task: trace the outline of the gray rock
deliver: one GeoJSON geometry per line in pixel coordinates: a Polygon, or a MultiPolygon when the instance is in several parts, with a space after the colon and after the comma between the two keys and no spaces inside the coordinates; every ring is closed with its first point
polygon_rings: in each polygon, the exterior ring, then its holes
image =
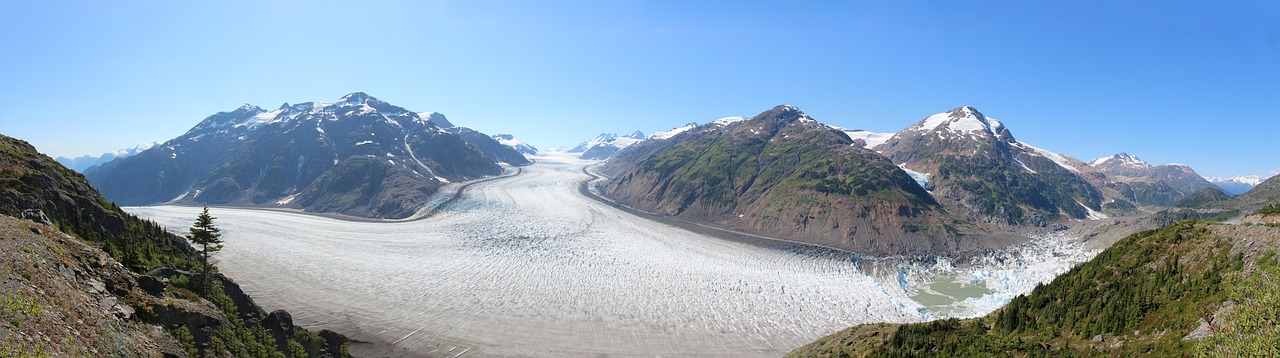
{"type": "Polygon", "coordinates": [[[49,219],[42,210],[38,209],[27,209],[22,211],[21,215],[23,219],[29,220],[49,226],[53,226],[49,219]]]}
{"type": "Polygon", "coordinates": [[[157,277],[148,275],[138,276],[137,280],[140,288],[146,292],[151,294],[158,295],[163,292],[167,284],[167,279],[157,277]]]}

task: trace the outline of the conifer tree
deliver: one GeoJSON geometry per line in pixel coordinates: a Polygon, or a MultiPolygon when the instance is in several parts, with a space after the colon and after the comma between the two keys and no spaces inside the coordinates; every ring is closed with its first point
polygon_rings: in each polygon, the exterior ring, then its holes
{"type": "Polygon", "coordinates": [[[189,229],[190,233],[186,238],[194,244],[200,246],[200,250],[202,267],[202,277],[200,289],[203,294],[208,294],[209,281],[212,270],[208,260],[211,254],[222,249],[222,243],[220,229],[213,224],[214,217],[210,215],[207,206],[206,206],[196,220],[192,227],[189,229]]]}

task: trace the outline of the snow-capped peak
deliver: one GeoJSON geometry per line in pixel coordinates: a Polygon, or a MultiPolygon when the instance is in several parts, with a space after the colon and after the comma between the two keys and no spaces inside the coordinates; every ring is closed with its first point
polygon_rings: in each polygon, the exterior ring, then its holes
{"type": "Polygon", "coordinates": [[[130,156],[141,152],[151,148],[160,143],[158,142],[154,142],[152,143],[143,143],[136,146],[132,148],[121,149],[113,151],[108,153],[113,155],[117,157],[121,157],[130,156]]]}
{"type": "Polygon", "coordinates": [[[362,103],[370,101],[378,101],[377,99],[365,93],[361,92],[353,92],[340,98],[339,102],[352,103],[362,103]]]}
{"type": "Polygon", "coordinates": [[[656,132],[651,134],[646,138],[651,139],[668,139],[674,136],[687,131],[696,127],[697,123],[692,122],[682,126],[674,128],[670,130],[661,132],[656,132]]]}
{"type": "Polygon", "coordinates": [[[419,112],[418,116],[422,119],[429,121],[433,124],[440,128],[450,128],[455,126],[450,122],[447,119],[443,114],[436,112],[419,112]]]}
{"type": "Polygon", "coordinates": [[[916,125],[916,130],[923,132],[935,131],[944,129],[951,133],[987,133],[998,139],[1012,139],[1008,131],[1000,121],[986,116],[973,107],[969,106],[964,106],[945,112],[932,115],[916,125]]]}
{"type": "Polygon", "coordinates": [[[524,154],[535,155],[538,153],[538,149],[517,138],[510,134],[496,134],[491,137],[501,144],[512,148],[524,154]]]}
{"type": "Polygon", "coordinates": [[[1122,152],[1110,156],[1094,159],[1087,163],[1094,168],[1105,164],[1129,168],[1141,169],[1150,167],[1150,165],[1136,156],[1122,152]]]}

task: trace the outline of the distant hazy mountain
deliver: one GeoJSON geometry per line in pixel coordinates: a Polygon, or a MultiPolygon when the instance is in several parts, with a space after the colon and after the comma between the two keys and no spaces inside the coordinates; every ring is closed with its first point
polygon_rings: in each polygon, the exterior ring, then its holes
{"type": "Polygon", "coordinates": [[[92,156],[86,155],[74,158],[70,158],[59,156],[55,160],[66,167],[81,173],[92,167],[106,163],[117,158],[122,158],[135,155],[160,143],[143,143],[132,148],[122,149],[104,153],[98,156],[92,156]]]}
{"type": "Polygon", "coordinates": [[[1173,163],[1153,166],[1133,155],[1125,153],[1120,153],[1088,162],[1090,166],[1107,175],[1107,186],[1116,189],[1128,200],[1144,205],[1169,206],[1200,189],[1214,186],[1186,165],[1173,163]]]}
{"type": "Polygon", "coordinates": [[[601,189],[607,196],[634,207],[687,220],[872,254],[913,254],[977,249],[1008,243],[975,226],[952,218],[910,175],[879,154],[857,146],[845,133],[817,122],[793,106],[779,106],[751,118],[729,117],[700,126],[677,128],[681,131],[664,139],[647,140],[619,152],[603,169],[612,177],[601,189]]]}
{"type": "Polygon", "coordinates": [[[1024,225],[1044,226],[1062,218],[1081,219],[1102,217],[1104,195],[1088,181],[1080,169],[1085,164],[1073,158],[1017,141],[1006,126],[996,119],[987,117],[972,107],[960,107],[947,112],[932,115],[890,137],[875,148],[896,164],[929,176],[928,189],[956,212],[969,214],[970,219],[1007,226],[1024,225]]]}
{"type": "Polygon", "coordinates": [[[519,152],[525,155],[538,155],[538,149],[517,138],[510,134],[496,134],[491,137],[501,144],[510,147],[519,152]]]}
{"type": "Polygon", "coordinates": [[[1262,182],[1266,179],[1261,176],[1253,175],[1247,176],[1225,177],[1205,177],[1206,180],[1228,193],[1235,195],[1243,194],[1262,182]]]}
{"type": "Polygon", "coordinates": [[[416,113],[358,92],[334,102],[309,102],[267,110],[251,105],[209,116],[183,135],[129,158],[108,162],[85,175],[105,196],[122,205],[143,205],[170,202],[178,203],[283,207],[370,217],[403,218],[425,204],[426,198],[446,183],[500,174],[502,170],[495,160],[521,165],[522,156],[485,135],[465,128],[455,128],[439,113],[416,113]],[[504,156],[503,148],[521,159],[504,156]],[[481,152],[491,148],[485,140],[500,150],[481,152]]]}
{"type": "Polygon", "coordinates": [[[579,156],[584,159],[607,159],[622,149],[644,140],[645,136],[642,132],[638,131],[626,136],[622,136],[612,133],[603,133],[595,138],[582,143],[567,151],[570,153],[583,153],[579,156]]]}

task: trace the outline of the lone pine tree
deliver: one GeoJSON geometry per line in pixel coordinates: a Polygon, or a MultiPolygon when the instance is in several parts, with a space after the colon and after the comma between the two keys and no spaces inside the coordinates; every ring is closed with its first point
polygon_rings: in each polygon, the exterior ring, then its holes
{"type": "Polygon", "coordinates": [[[200,250],[202,269],[202,276],[200,289],[202,293],[207,294],[209,284],[210,274],[212,270],[208,260],[211,254],[222,249],[222,243],[220,229],[215,226],[213,222],[215,218],[210,215],[207,207],[204,207],[202,212],[198,217],[193,225],[189,230],[190,232],[187,238],[194,244],[200,246],[200,250]]]}

